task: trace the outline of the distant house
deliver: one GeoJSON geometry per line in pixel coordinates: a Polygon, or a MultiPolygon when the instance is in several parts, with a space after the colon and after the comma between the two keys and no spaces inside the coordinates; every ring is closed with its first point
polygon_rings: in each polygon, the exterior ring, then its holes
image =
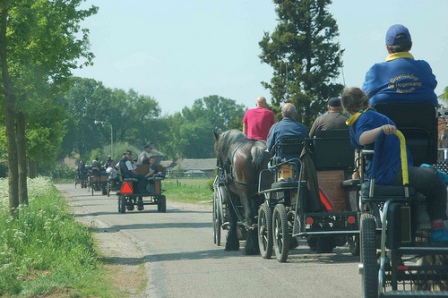
{"type": "Polygon", "coordinates": [[[179,159],[175,161],[161,161],[160,164],[166,168],[167,177],[172,177],[175,173],[179,177],[212,177],[215,175],[216,163],[216,158],[210,158],[206,159],[179,159]]]}

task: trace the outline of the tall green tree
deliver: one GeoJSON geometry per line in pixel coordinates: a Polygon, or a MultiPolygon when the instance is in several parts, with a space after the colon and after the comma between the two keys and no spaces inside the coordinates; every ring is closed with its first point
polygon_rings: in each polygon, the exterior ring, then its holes
{"type": "Polygon", "coordinates": [[[24,0],[20,1],[0,0],[1,19],[0,38],[0,61],[2,69],[1,91],[6,102],[5,107],[6,116],[5,123],[7,134],[8,152],[10,213],[13,214],[19,203],[27,204],[26,169],[26,139],[27,121],[30,110],[31,102],[43,98],[54,100],[50,103],[55,105],[57,97],[66,87],[67,78],[71,77],[71,70],[82,65],[90,64],[93,55],[88,49],[88,30],[80,28],[80,22],[97,11],[96,6],[86,10],[77,9],[84,0],[24,0]],[[85,58],[83,62],[77,63],[80,58],[85,58]]]}
{"type": "Polygon", "coordinates": [[[342,64],[341,56],[342,52],[336,39],[338,35],[338,27],[336,21],[329,12],[327,7],[331,4],[332,0],[273,0],[279,23],[273,33],[266,32],[259,44],[262,51],[260,55],[262,62],[268,64],[274,68],[274,75],[270,82],[262,82],[263,86],[271,91],[273,105],[278,106],[282,103],[290,101],[295,105],[304,124],[310,125],[316,116],[325,110],[325,101],[330,97],[339,95],[343,89],[343,85],[333,82],[339,75],[342,64]]]}
{"type": "MultiPolygon", "coordinates": [[[[62,157],[76,153],[82,156],[88,155],[94,149],[101,148],[111,143],[111,124],[112,128],[112,138],[114,143],[127,142],[139,147],[158,138],[161,127],[157,120],[161,111],[157,102],[151,97],[139,94],[133,90],[126,91],[119,89],[112,89],[105,87],[102,83],[92,79],[74,78],[72,86],[69,91],[65,93],[61,100],[69,111],[67,119],[67,134],[64,138],[62,157]],[[103,125],[95,125],[95,121],[101,121],[107,123],[103,125]]],[[[121,159],[121,153],[114,150],[113,160],[121,159]]]]}
{"type": "Polygon", "coordinates": [[[241,125],[242,118],[246,109],[244,105],[238,105],[234,100],[214,95],[195,100],[192,108],[184,107],[181,113],[176,113],[173,117],[171,129],[171,134],[176,136],[176,141],[172,141],[172,146],[175,147],[179,157],[190,158],[207,158],[214,157],[213,145],[214,141],[213,134],[213,130],[223,131],[233,128],[237,128],[241,129],[241,125]]]}

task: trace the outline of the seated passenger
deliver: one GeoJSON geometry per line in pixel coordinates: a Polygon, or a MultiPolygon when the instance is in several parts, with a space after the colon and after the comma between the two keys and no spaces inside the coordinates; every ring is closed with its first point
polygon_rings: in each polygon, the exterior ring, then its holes
{"type": "Polygon", "coordinates": [[[78,163],[77,168],[78,179],[79,178],[81,178],[85,176],[87,172],[86,165],[82,160],[78,163]]]}
{"type": "Polygon", "coordinates": [[[157,165],[155,164],[156,158],[153,156],[152,155],[149,159],[149,164],[148,173],[144,176],[147,178],[152,178],[156,176],[158,169],[157,165]]]}
{"type": "MultiPolygon", "coordinates": [[[[267,149],[270,153],[275,146],[282,138],[290,136],[293,137],[308,137],[308,128],[303,124],[295,120],[297,113],[295,106],[291,103],[287,103],[282,107],[282,111],[281,111],[283,119],[279,122],[272,126],[268,136],[267,145],[267,149]]],[[[281,159],[285,158],[287,160],[293,158],[297,158],[298,156],[288,154],[284,154],[281,152],[277,152],[277,156],[281,158],[281,159]]]]}
{"type": "Polygon", "coordinates": [[[108,168],[107,166],[106,172],[109,177],[110,180],[112,180],[113,184],[114,187],[120,185],[120,181],[118,176],[117,171],[113,165],[112,166],[112,161],[108,163],[108,168]]]}
{"type": "Polygon", "coordinates": [[[150,163],[149,162],[149,158],[151,155],[152,148],[150,144],[146,144],[144,147],[144,149],[139,155],[137,161],[137,165],[146,164],[150,163]]]}
{"type": "Polygon", "coordinates": [[[407,28],[402,25],[397,24],[390,27],[386,35],[386,48],[389,54],[385,62],[377,63],[372,66],[366,74],[365,81],[362,87],[363,91],[370,97],[370,106],[374,107],[377,103],[422,103],[427,102],[433,104],[437,109],[438,105],[437,96],[434,91],[437,85],[436,79],[429,64],[423,60],[416,60],[409,52],[412,46],[411,36],[407,28]]]}
{"type": "Polygon", "coordinates": [[[341,102],[341,99],[337,97],[333,97],[328,100],[327,109],[328,107],[328,113],[320,116],[315,119],[309,133],[310,138],[314,137],[315,132],[320,131],[335,129],[349,129],[345,123],[348,117],[342,113],[343,110],[341,102]]]}
{"type": "MultiPolygon", "coordinates": [[[[344,107],[352,116],[347,121],[349,127],[351,142],[356,149],[361,149],[363,146],[374,143],[376,138],[382,130],[387,135],[394,133],[396,129],[394,122],[384,115],[379,113],[372,109],[369,109],[369,101],[368,97],[361,89],[354,87],[346,90],[342,96],[342,102],[344,107]]],[[[448,243],[448,231],[443,221],[447,219],[446,208],[447,191],[445,182],[441,178],[435,168],[431,167],[412,167],[412,157],[408,154],[409,174],[409,184],[426,197],[427,211],[431,221],[431,243],[448,243]]],[[[376,183],[382,185],[402,185],[402,181],[400,155],[399,141],[396,136],[386,136],[382,150],[378,162],[378,170],[376,174],[376,183]]],[[[371,169],[369,165],[366,170],[366,174],[369,179],[371,175],[371,169]]]]}
{"type": "Polygon", "coordinates": [[[123,178],[134,178],[138,180],[138,189],[140,193],[144,193],[145,192],[146,182],[146,178],[143,174],[138,174],[136,171],[137,168],[132,159],[132,152],[130,151],[126,151],[125,155],[119,163],[120,167],[121,174],[123,178]]]}

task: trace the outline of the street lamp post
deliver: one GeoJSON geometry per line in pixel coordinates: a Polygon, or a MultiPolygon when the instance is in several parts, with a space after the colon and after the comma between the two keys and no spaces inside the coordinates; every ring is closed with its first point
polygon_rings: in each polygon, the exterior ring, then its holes
{"type": "Polygon", "coordinates": [[[111,153],[111,157],[112,159],[114,158],[113,155],[113,128],[111,123],[107,121],[99,121],[95,120],[94,123],[94,124],[98,125],[96,124],[106,124],[110,125],[111,133],[110,139],[111,141],[111,150],[110,148],[111,153]]]}

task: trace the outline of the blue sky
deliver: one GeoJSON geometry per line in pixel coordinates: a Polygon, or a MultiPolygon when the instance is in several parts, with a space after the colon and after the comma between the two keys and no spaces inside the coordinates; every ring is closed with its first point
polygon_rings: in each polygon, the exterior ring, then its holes
{"type": "MultiPolygon", "coordinates": [[[[270,103],[271,95],[260,85],[261,80],[269,82],[272,76],[272,68],[261,62],[259,56],[261,52],[258,43],[266,32],[273,32],[277,24],[273,1],[264,0],[172,0],[168,1],[150,0],[86,0],[85,5],[99,6],[99,13],[85,21],[82,25],[90,29],[91,50],[95,55],[94,66],[74,71],[74,75],[101,81],[107,87],[128,90],[132,88],[140,94],[153,97],[159,104],[164,115],[180,111],[184,106],[191,107],[195,100],[211,95],[217,95],[235,100],[237,104],[253,107],[257,96],[264,95],[270,103]]],[[[350,87],[362,85],[366,71],[376,62],[384,61],[387,56],[384,39],[386,31],[392,24],[401,23],[409,28],[413,41],[412,53],[416,59],[422,59],[429,62],[438,81],[436,92],[439,96],[448,85],[448,0],[335,0],[329,8],[339,27],[339,43],[345,48],[343,73],[337,81],[350,87]]]]}

